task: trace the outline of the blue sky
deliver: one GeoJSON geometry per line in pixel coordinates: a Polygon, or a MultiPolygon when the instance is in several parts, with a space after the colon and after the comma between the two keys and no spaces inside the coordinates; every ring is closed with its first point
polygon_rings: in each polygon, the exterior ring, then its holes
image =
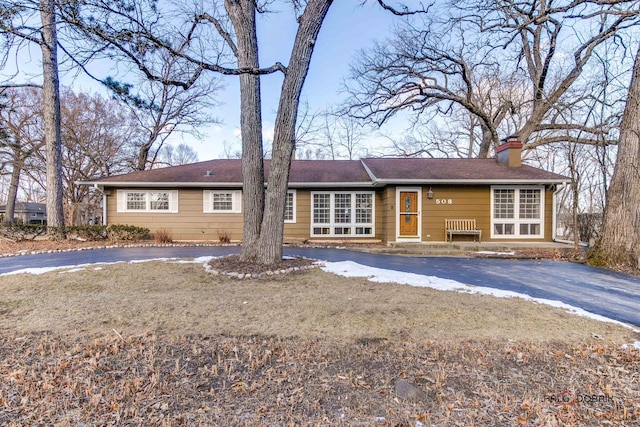
{"type": "MultiPolygon", "coordinates": [[[[311,113],[325,109],[339,103],[345,96],[339,92],[348,75],[350,63],[358,50],[367,48],[376,40],[383,40],[394,23],[401,19],[384,10],[373,0],[335,0],[330,9],[316,43],[310,70],[303,89],[302,100],[307,102],[311,113]]],[[[225,145],[239,150],[239,119],[240,113],[238,81],[237,76],[225,76],[222,80],[226,88],[216,96],[219,106],[211,114],[220,119],[222,123],[201,130],[206,136],[200,141],[188,135],[175,134],[169,142],[176,144],[186,142],[198,151],[200,160],[223,157],[225,145]]],[[[297,26],[293,12],[287,1],[271,4],[273,12],[259,16],[258,32],[261,66],[269,66],[278,61],[287,65],[297,26]]],[[[263,133],[266,139],[271,138],[282,78],[280,72],[262,77],[263,133]]],[[[20,72],[9,80],[16,83],[41,82],[41,54],[38,47],[32,44],[24,45],[17,56],[20,72]]],[[[61,83],[77,92],[99,92],[107,95],[103,87],[76,70],[61,74],[61,83]]],[[[110,64],[102,62],[91,67],[99,74],[112,72],[110,64]]],[[[15,71],[10,60],[6,68],[0,71],[0,75],[9,76],[15,71]]],[[[418,0],[407,0],[406,4],[419,6],[418,0]]],[[[376,140],[373,134],[371,140],[376,140]]]]}
{"type": "MultiPolygon", "coordinates": [[[[357,0],[337,0],[332,6],[322,28],[315,48],[309,73],[303,89],[303,98],[308,104],[311,111],[322,110],[340,102],[345,96],[339,93],[344,80],[348,75],[350,62],[358,50],[366,48],[376,40],[384,39],[397,17],[385,11],[374,2],[370,1],[363,5],[357,0]]],[[[226,89],[221,93],[220,100],[223,104],[213,113],[224,122],[207,130],[207,138],[201,142],[196,142],[189,138],[185,140],[198,151],[201,160],[223,156],[223,142],[239,147],[239,92],[237,84],[237,77],[225,77],[226,89]]],[[[282,11],[262,16],[258,23],[258,31],[261,66],[268,66],[277,61],[287,64],[297,27],[294,16],[288,8],[282,11]]],[[[282,79],[281,73],[262,77],[263,132],[268,139],[272,133],[282,79]]]]}

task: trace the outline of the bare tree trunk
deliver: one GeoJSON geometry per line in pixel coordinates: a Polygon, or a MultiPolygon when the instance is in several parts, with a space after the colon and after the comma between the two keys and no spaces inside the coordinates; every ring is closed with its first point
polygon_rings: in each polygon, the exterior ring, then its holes
{"type": "Polygon", "coordinates": [[[258,254],[257,261],[264,264],[279,262],[282,258],[282,251],[284,220],[284,211],[291,161],[295,140],[295,129],[301,91],[307,75],[316,40],[325,17],[333,0],[309,0],[302,15],[298,20],[299,26],[288,67],[282,86],[277,116],[276,120],[272,153],[266,197],[264,216],[258,247],[258,254]]]}
{"type": "MultiPolygon", "coordinates": [[[[246,73],[240,74],[241,110],[242,164],[243,184],[243,236],[241,258],[245,261],[256,261],[258,254],[258,242],[260,237],[262,218],[264,210],[264,175],[260,86],[260,76],[246,73]]],[[[256,27],[256,4],[254,0],[225,0],[225,7],[236,33],[237,40],[236,55],[238,62],[238,68],[259,68],[259,60],[256,27]]]]}
{"type": "Polygon", "coordinates": [[[10,183],[8,191],[4,223],[13,223],[15,214],[15,207],[20,177],[21,172],[22,168],[18,161],[13,161],[13,168],[10,183]]]}
{"type": "Polygon", "coordinates": [[[478,154],[478,158],[488,158],[490,153],[491,146],[497,146],[498,139],[497,132],[489,127],[484,123],[482,121],[480,125],[482,133],[482,139],[478,154]]]}
{"type": "Polygon", "coordinates": [[[140,147],[138,153],[136,164],[136,170],[143,171],[147,168],[146,167],[152,143],[147,142],[140,147]]]}
{"type": "Polygon", "coordinates": [[[569,143],[568,153],[568,157],[571,176],[572,209],[572,225],[574,237],[574,249],[579,249],[580,236],[578,222],[579,198],[580,190],[579,192],[580,179],[580,175],[577,169],[576,162],[576,144],[569,143]]]}
{"type": "Polygon", "coordinates": [[[40,0],[40,6],[41,18],[43,27],[42,32],[43,39],[41,45],[43,64],[43,95],[44,123],[46,154],[46,168],[47,182],[46,186],[47,202],[47,213],[48,225],[58,227],[64,226],[63,201],[63,191],[61,171],[62,167],[61,142],[61,130],[57,46],[56,24],[54,0],[40,0]]]}
{"type": "Polygon", "coordinates": [[[590,263],[611,267],[622,267],[640,270],[640,46],[636,55],[625,109],[620,126],[620,138],[615,168],[608,191],[603,230],[601,237],[590,255],[590,263]]]}

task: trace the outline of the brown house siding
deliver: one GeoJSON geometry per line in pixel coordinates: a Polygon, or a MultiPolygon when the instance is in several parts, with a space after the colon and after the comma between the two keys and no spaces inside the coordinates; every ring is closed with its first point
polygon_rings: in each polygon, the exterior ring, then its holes
{"type": "MultiPolygon", "coordinates": [[[[482,241],[520,241],[535,242],[552,240],[553,190],[545,191],[544,239],[491,239],[491,185],[428,185],[412,187],[422,189],[422,208],[421,212],[422,242],[445,242],[444,219],[475,219],[478,227],[482,230],[482,241]],[[428,198],[429,187],[433,192],[433,199],[428,198]]],[[[217,241],[220,233],[227,233],[233,241],[241,241],[243,213],[203,213],[203,189],[178,189],[178,213],[127,213],[117,212],[117,189],[107,189],[107,220],[109,224],[127,224],[149,228],[152,233],[160,229],[168,229],[173,240],[198,240],[217,241]]],[[[397,186],[390,185],[383,188],[361,189],[363,191],[375,191],[375,236],[352,238],[352,241],[377,239],[387,242],[395,242],[397,213],[396,196],[397,186]]],[[[345,237],[310,237],[311,217],[311,191],[341,191],[334,188],[318,189],[296,189],[296,223],[285,223],[284,228],[285,239],[345,240],[345,237]]],[[[472,236],[456,235],[455,241],[473,240],[472,236]]]]}
{"type": "MultiPolygon", "coordinates": [[[[531,242],[552,241],[553,191],[548,189],[544,193],[544,238],[491,238],[491,185],[450,185],[422,186],[422,209],[421,214],[422,236],[421,240],[425,242],[442,242],[446,241],[444,226],[445,219],[475,219],[477,227],[482,230],[482,241],[503,242],[510,241],[531,242]],[[433,191],[433,198],[429,200],[428,195],[429,188],[433,191]]],[[[389,242],[396,241],[396,210],[390,210],[388,206],[395,204],[396,187],[388,187],[386,191],[387,207],[389,214],[386,219],[387,228],[386,237],[389,242]]],[[[455,235],[455,241],[472,241],[475,237],[471,235],[455,235]]]]}
{"type": "Polygon", "coordinates": [[[242,228],[243,220],[242,213],[203,213],[203,189],[178,189],[178,213],[117,212],[117,192],[114,188],[107,197],[107,220],[109,224],[125,224],[149,228],[152,233],[160,229],[167,229],[171,234],[173,240],[196,240],[219,241],[218,233],[227,233],[233,241],[240,241],[242,237],[242,228]]]}
{"type": "Polygon", "coordinates": [[[395,206],[396,202],[396,186],[386,186],[382,193],[383,208],[379,209],[383,211],[382,219],[383,223],[382,238],[384,242],[391,242],[396,240],[396,212],[397,206],[395,206]]]}
{"type": "MultiPolygon", "coordinates": [[[[442,242],[446,241],[444,226],[445,219],[475,219],[478,228],[482,230],[484,241],[489,240],[490,234],[490,186],[425,186],[422,190],[422,241],[431,241],[442,242]],[[430,187],[434,193],[433,199],[428,199],[428,191],[430,187]]],[[[455,237],[455,241],[473,240],[473,236],[460,235],[455,237]]]]}
{"type": "Polygon", "coordinates": [[[296,223],[284,223],[284,234],[285,238],[300,239],[305,239],[309,238],[310,229],[309,225],[311,214],[311,210],[310,206],[311,200],[310,191],[297,189],[296,192],[296,223]]]}

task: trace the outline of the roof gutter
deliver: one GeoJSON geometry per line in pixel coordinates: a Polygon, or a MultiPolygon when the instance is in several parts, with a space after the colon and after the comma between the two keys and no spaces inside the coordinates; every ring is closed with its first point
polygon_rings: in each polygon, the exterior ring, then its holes
{"type": "Polygon", "coordinates": [[[512,184],[526,184],[530,185],[541,184],[560,184],[564,185],[571,180],[549,179],[379,179],[376,183],[383,184],[421,184],[425,185],[434,184],[512,184]]]}
{"type": "MultiPolygon", "coordinates": [[[[393,185],[427,185],[442,184],[446,185],[457,184],[493,185],[498,184],[526,184],[530,185],[541,184],[560,184],[565,185],[571,180],[547,179],[428,179],[378,179],[371,174],[373,181],[359,182],[289,182],[289,188],[321,188],[325,187],[329,188],[334,187],[340,188],[349,187],[356,187],[369,188],[374,186],[393,185]]],[[[242,182],[137,182],[125,181],[121,182],[113,181],[75,181],[79,185],[84,185],[108,187],[133,188],[139,187],[158,188],[176,187],[189,188],[242,188],[242,182]]]]}
{"type": "MultiPolygon", "coordinates": [[[[76,181],[76,184],[93,186],[97,188],[102,187],[137,188],[141,187],[150,188],[165,188],[170,187],[193,188],[242,188],[243,184],[240,182],[194,182],[124,182],[102,181],[76,181]]],[[[314,188],[335,187],[339,188],[352,187],[357,187],[368,188],[372,187],[374,183],[368,181],[364,182],[290,182],[288,188],[314,188]]]]}
{"type": "Polygon", "coordinates": [[[566,188],[567,183],[563,182],[554,192],[552,196],[552,239],[554,242],[565,243],[567,241],[559,241],[557,237],[557,195],[566,188]]]}

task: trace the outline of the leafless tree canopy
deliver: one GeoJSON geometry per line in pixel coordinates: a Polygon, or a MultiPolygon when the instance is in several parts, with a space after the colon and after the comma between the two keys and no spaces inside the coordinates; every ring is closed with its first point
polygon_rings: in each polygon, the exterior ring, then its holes
{"type": "MultiPolygon", "coordinates": [[[[131,171],[131,157],[137,155],[137,147],[131,143],[141,138],[143,133],[134,118],[121,103],[95,95],[81,93],[77,94],[67,88],[63,88],[61,95],[62,180],[66,223],[71,224],[86,223],[94,210],[98,209],[100,194],[95,194],[86,186],[79,186],[75,182],[131,171]]],[[[6,91],[6,107],[0,113],[0,126],[7,130],[7,138],[0,143],[0,162],[7,164],[3,172],[11,175],[6,194],[10,208],[20,193],[23,199],[31,201],[45,200],[30,193],[40,188],[39,194],[46,190],[46,154],[44,146],[42,91],[32,88],[15,88],[6,91]]],[[[5,220],[13,216],[7,214],[5,220]]]]}
{"type": "MultiPolygon", "coordinates": [[[[376,44],[372,50],[362,52],[352,68],[351,114],[380,125],[401,112],[441,123],[468,114],[466,138],[470,147],[467,155],[486,157],[499,142],[500,137],[515,133],[531,148],[549,143],[569,141],[590,144],[615,144],[614,128],[619,118],[619,110],[611,109],[608,116],[582,120],[593,99],[602,93],[593,92],[593,75],[589,73],[594,56],[606,56],[607,50],[620,49],[623,31],[637,23],[638,11],[635,2],[619,1],[603,2],[575,1],[551,2],[538,1],[472,0],[447,4],[427,15],[411,19],[398,26],[390,39],[376,44]]],[[[610,103],[611,99],[597,98],[599,103],[610,103]]]]}

